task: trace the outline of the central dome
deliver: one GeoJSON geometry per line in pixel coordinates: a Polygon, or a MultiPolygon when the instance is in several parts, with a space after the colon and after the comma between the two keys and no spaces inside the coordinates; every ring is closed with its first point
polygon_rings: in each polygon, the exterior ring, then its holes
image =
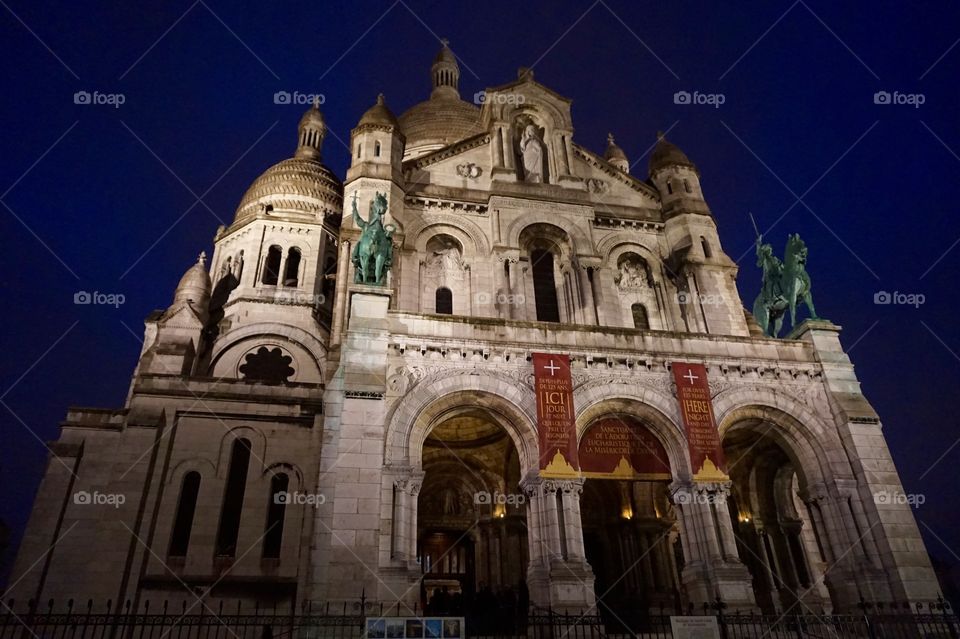
{"type": "Polygon", "coordinates": [[[431,76],[433,89],[429,99],[410,108],[399,117],[400,128],[406,139],[405,159],[416,157],[480,133],[480,108],[461,99],[458,90],[459,76],[459,67],[454,54],[449,48],[447,41],[443,40],[441,50],[436,57],[431,68],[431,76]]]}
{"type": "Polygon", "coordinates": [[[479,123],[480,109],[476,106],[465,102],[458,97],[442,95],[433,97],[410,108],[399,117],[400,128],[406,139],[406,148],[408,155],[415,156],[472,136],[482,131],[479,123]]]}

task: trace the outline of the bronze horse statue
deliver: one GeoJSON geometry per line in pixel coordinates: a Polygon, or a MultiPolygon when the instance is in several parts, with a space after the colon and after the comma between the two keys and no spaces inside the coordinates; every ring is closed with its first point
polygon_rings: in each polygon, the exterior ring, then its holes
{"type": "Polygon", "coordinates": [[[776,257],[770,244],[762,242],[762,237],[758,235],[756,242],[757,265],[763,269],[762,288],[753,305],[754,317],[765,334],[772,337],[777,337],[782,327],[785,313],[789,308],[791,327],[796,326],[796,312],[798,304],[802,302],[807,306],[811,319],[818,319],[813,303],[811,289],[811,281],[805,267],[808,253],[806,245],[796,233],[788,236],[783,263],[776,257]]]}
{"type": "Polygon", "coordinates": [[[381,286],[385,285],[387,269],[392,265],[393,250],[392,237],[397,227],[392,224],[384,225],[383,218],[387,210],[386,195],[378,192],[371,203],[369,219],[365,221],[359,216],[356,193],[354,194],[352,209],[353,219],[357,227],[361,229],[361,234],[352,252],[351,261],[355,268],[354,283],[381,286]]]}

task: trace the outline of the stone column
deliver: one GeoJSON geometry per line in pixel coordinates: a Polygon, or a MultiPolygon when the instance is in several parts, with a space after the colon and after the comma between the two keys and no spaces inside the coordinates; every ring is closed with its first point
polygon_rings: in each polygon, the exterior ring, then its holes
{"type": "MultiPolygon", "coordinates": [[[[683,523],[681,534],[688,538],[684,548],[687,561],[681,577],[691,601],[698,605],[713,600],[719,595],[731,609],[755,609],[756,605],[749,570],[741,563],[734,547],[732,556],[725,550],[721,523],[725,517],[729,519],[729,513],[725,496],[729,490],[730,482],[695,482],[678,480],[671,484],[670,493],[682,516],[683,523]]],[[[727,526],[732,540],[732,527],[727,526]]]]}
{"type": "Polygon", "coordinates": [[[528,523],[530,555],[527,578],[532,603],[542,606],[548,606],[558,612],[585,613],[596,604],[593,588],[593,574],[584,557],[579,502],[583,479],[553,480],[533,476],[523,480],[522,486],[529,499],[529,511],[533,526],[528,523]],[[557,501],[559,489],[563,508],[563,531],[557,501]],[[562,542],[566,542],[566,555],[564,555],[562,542]]]}

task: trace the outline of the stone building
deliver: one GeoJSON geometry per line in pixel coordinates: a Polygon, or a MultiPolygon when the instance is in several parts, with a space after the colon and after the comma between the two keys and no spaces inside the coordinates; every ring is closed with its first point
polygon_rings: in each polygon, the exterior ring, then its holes
{"type": "Polygon", "coordinates": [[[878,416],[865,398],[834,323],[808,319],[783,339],[766,338],[745,309],[736,284],[737,267],[725,252],[694,162],[661,135],[640,175],[611,135],[602,154],[575,140],[570,102],[521,69],[516,80],[484,91],[479,106],[459,96],[459,64],[445,44],[430,69],[430,97],[396,117],[381,95],[350,132],[351,166],[342,180],[323,164],[324,118],[315,105],[299,122],[295,154],[267,169],[242,197],[232,225],[217,232],[209,265],[204,256],[183,275],[169,307],[146,318],[144,345],[123,408],[71,408],[49,459],[12,577],[14,597],[191,601],[185,587],[211,601],[241,599],[268,602],[376,600],[413,606],[441,587],[471,595],[485,584],[555,608],[590,610],[600,596],[612,609],[722,600],[737,608],[843,610],[860,601],[930,601],[939,589],[886,444],[878,416]],[[663,473],[549,478],[541,471],[533,353],[569,357],[577,439],[612,419],[661,452],[663,473]],[[676,361],[703,365],[727,471],[696,480],[671,370],[676,361]],[[361,233],[352,214],[355,201],[362,218],[377,193],[386,195],[394,252],[385,287],[357,284],[352,252],[361,233]]]}

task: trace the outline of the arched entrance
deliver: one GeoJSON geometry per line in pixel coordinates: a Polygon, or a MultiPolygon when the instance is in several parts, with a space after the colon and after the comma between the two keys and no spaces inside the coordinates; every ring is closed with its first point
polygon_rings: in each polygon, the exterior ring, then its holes
{"type": "Polygon", "coordinates": [[[764,612],[783,610],[821,610],[831,600],[821,578],[826,565],[822,543],[812,522],[812,511],[800,498],[802,476],[796,460],[788,453],[788,449],[774,436],[776,425],[757,419],[748,419],[736,423],[727,430],[722,441],[732,482],[729,509],[740,558],[749,570],[757,603],[764,612]]]}
{"type": "Polygon", "coordinates": [[[421,599],[429,614],[483,615],[515,613],[526,608],[530,598],[526,588],[528,549],[525,498],[519,487],[521,468],[520,457],[512,439],[498,421],[498,416],[483,408],[467,407],[449,412],[437,421],[423,442],[422,467],[425,473],[417,507],[417,553],[422,575],[421,599]]]}
{"type": "Polygon", "coordinates": [[[585,429],[578,446],[582,472],[586,477],[581,504],[585,554],[595,576],[595,589],[599,609],[611,623],[624,622],[634,626],[647,614],[662,609],[671,610],[680,605],[679,575],[683,562],[679,544],[676,516],[669,497],[668,484],[672,476],[668,457],[663,445],[639,419],[624,415],[599,418],[585,429]]]}

